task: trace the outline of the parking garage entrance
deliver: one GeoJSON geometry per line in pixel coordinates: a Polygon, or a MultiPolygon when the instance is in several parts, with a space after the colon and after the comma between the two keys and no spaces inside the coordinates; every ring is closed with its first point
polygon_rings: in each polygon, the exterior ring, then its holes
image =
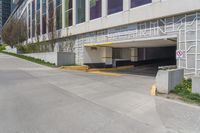
{"type": "MultiPolygon", "coordinates": [[[[99,62],[105,66],[117,67],[131,65],[134,67],[132,69],[122,70],[120,70],[121,72],[126,73],[130,73],[134,74],[143,75],[155,76],[158,70],[158,66],[163,66],[176,65],[176,50],[177,42],[176,37],[165,37],[161,36],[163,37],[145,39],[129,41],[125,42],[113,42],[95,45],[92,45],[93,52],[87,49],[86,54],[87,60],[90,61],[94,61],[98,62],[96,64],[99,62]],[[96,46],[95,51],[94,50],[94,46],[95,48],[96,46]]],[[[94,62],[90,64],[95,64],[94,62]]]]}
{"type": "Polygon", "coordinates": [[[133,65],[133,68],[129,68],[124,70],[120,70],[119,72],[124,73],[142,75],[155,76],[158,70],[158,67],[163,66],[177,65],[176,64],[176,55],[175,57],[176,50],[176,46],[169,46],[167,47],[157,47],[137,48],[113,48],[113,66],[116,67],[122,66],[133,65]],[[132,50],[137,51],[136,54],[132,55],[131,56],[131,51],[134,51],[132,50]],[[132,61],[131,59],[132,57],[132,61]]]}
{"type": "Polygon", "coordinates": [[[143,75],[155,76],[158,70],[158,67],[163,66],[167,66],[176,65],[176,47],[177,43],[176,38],[169,38],[165,37],[167,38],[159,38],[146,40],[142,40],[115,44],[112,48],[112,52],[113,66],[116,67],[128,65],[133,65],[133,69],[122,70],[124,74],[125,73],[130,73],[134,74],[143,75]]]}

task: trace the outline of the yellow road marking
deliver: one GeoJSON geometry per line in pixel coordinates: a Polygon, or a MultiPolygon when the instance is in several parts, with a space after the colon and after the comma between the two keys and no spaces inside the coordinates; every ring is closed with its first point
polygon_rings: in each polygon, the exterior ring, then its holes
{"type": "Polygon", "coordinates": [[[97,74],[98,74],[110,76],[122,76],[122,74],[113,73],[100,71],[93,71],[88,73],[97,74]]]}

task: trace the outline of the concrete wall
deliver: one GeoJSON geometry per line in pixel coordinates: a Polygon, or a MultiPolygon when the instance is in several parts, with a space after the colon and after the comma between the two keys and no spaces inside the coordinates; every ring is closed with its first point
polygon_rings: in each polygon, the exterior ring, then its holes
{"type": "Polygon", "coordinates": [[[57,53],[55,52],[47,52],[43,53],[35,53],[23,54],[23,55],[31,57],[38,59],[44,60],[46,62],[53,63],[57,65],[57,53]]]}
{"type": "Polygon", "coordinates": [[[176,51],[176,47],[156,47],[154,48],[139,48],[139,60],[147,60],[158,59],[173,58],[175,59],[176,51]]]}
{"type": "MultiPolygon", "coordinates": [[[[63,28],[59,31],[60,37],[64,37],[68,35],[75,35],[90,32],[109,28],[123,25],[127,25],[127,24],[140,22],[168,16],[170,16],[184,13],[189,12],[200,10],[200,1],[198,0],[186,0],[152,0],[152,3],[142,6],[134,8],[130,8],[130,1],[128,0],[124,0],[123,6],[123,11],[111,15],[107,15],[107,0],[103,0],[102,3],[102,17],[94,20],[90,20],[89,17],[89,9],[87,8],[86,11],[86,21],[80,24],[76,24],[76,11],[75,7],[76,0],[73,0],[74,5],[73,6],[73,26],[69,27],[67,33],[64,24],[63,24],[63,28]],[[118,21],[113,21],[113,20],[117,20],[118,21]]],[[[21,12],[16,14],[20,14],[22,15],[25,10],[24,10],[32,0],[28,0],[24,7],[20,10],[21,12]]],[[[89,0],[86,0],[86,7],[88,7],[89,7],[89,0]]],[[[65,14],[63,9],[63,23],[64,23],[65,14]]],[[[40,29],[41,31],[42,34],[42,25],[40,29]]],[[[43,39],[45,40],[49,38],[48,37],[43,39]]],[[[32,39],[28,40],[32,42],[32,39]]],[[[64,6],[64,0],[63,1],[62,0],[64,6]]],[[[47,16],[48,14],[48,9],[47,11],[47,16]]],[[[41,7],[41,11],[42,13],[42,9],[41,7]]]]}
{"type": "Polygon", "coordinates": [[[175,89],[176,86],[181,83],[181,82],[184,78],[184,69],[175,69],[173,70],[159,70],[156,76],[156,83],[157,91],[161,93],[167,93],[167,94],[174,89],[175,89]]]}
{"type": "Polygon", "coordinates": [[[131,48],[113,48],[113,58],[116,59],[124,59],[131,60],[131,48]]]}
{"type": "Polygon", "coordinates": [[[6,49],[3,51],[11,53],[16,53],[14,54],[18,53],[17,48],[11,48],[10,46],[6,46],[6,49]]]}
{"type": "MultiPolygon", "coordinates": [[[[69,32],[73,35],[94,31],[98,30],[105,29],[117,26],[144,21],[150,20],[167,16],[170,16],[187,12],[195,11],[200,9],[200,1],[198,0],[188,0],[153,0],[153,3],[139,7],[130,9],[131,8],[124,8],[124,11],[110,15],[97,19],[76,25],[73,26],[69,28],[69,32]],[[113,20],[117,20],[118,21],[113,21],[113,20]]],[[[129,0],[124,0],[124,6],[128,4],[129,0]]],[[[63,35],[65,34],[63,31],[63,35]]],[[[86,15],[88,14],[87,12],[86,15]]]]}
{"type": "Polygon", "coordinates": [[[193,77],[192,78],[192,92],[195,93],[199,93],[200,95],[200,76],[195,76],[193,77]]]}
{"type": "Polygon", "coordinates": [[[87,64],[103,63],[107,65],[112,65],[112,48],[106,47],[84,47],[84,63],[87,64]]]}
{"type": "Polygon", "coordinates": [[[102,48],[100,47],[94,47],[96,48],[89,47],[85,47],[84,50],[84,63],[103,63],[102,56],[102,48]]]}
{"type": "Polygon", "coordinates": [[[46,62],[52,63],[58,65],[56,66],[67,65],[71,65],[75,64],[75,55],[74,53],[62,52],[46,52],[44,53],[37,53],[23,54],[23,55],[31,57],[38,59],[44,60],[46,62]]]}

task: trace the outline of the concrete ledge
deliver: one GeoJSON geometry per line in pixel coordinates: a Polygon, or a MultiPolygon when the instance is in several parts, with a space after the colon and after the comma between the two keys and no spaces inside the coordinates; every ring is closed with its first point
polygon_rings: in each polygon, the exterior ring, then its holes
{"type": "Polygon", "coordinates": [[[61,70],[68,70],[81,71],[87,72],[89,69],[90,68],[86,65],[82,65],[84,66],[63,66],[62,65],[61,70]]]}
{"type": "Polygon", "coordinates": [[[192,77],[192,93],[199,93],[200,95],[200,76],[196,76],[192,77]]]}
{"type": "Polygon", "coordinates": [[[45,52],[43,53],[37,53],[23,54],[23,55],[31,57],[38,59],[44,60],[46,62],[52,63],[57,65],[55,66],[70,65],[74,65],[75,63],[75,53],[63,52],[45,52]]]}
{"type": "Polygon", "coordinates": [[[159,70],[156,76],[156,84],[157,90],[159,93],[163,93],[167,94],[174,89],[177,85],[181,83],[181,82],[184,78],[184,69],[174,69],[170,70],[159,70]]]}
{"type": "Polygon", "coordinates": [[[11,48],[10,46],[6,46],[6,49],[4,50],[5,52],[17,54],[18,52],[17,48],[11,48]]]}

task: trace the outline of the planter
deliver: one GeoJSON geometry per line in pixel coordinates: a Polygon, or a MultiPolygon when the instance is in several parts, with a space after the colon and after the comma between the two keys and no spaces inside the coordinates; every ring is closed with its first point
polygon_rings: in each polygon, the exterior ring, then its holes
{"type": "Polygon", "coordinates": [[[184,78],[184,69],[169,69],[167,70],[159,70],[156,76],[156,84],[157,90],[159,93],[163,93],[168,94],[171,90],[175,89],[176,86],[181,83],[181,82],[184,78]]]}

